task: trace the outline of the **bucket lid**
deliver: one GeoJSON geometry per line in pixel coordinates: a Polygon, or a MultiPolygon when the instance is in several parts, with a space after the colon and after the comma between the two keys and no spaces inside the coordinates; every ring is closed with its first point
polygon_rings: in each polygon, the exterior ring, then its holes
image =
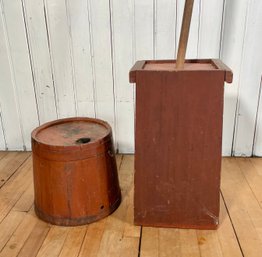
{"type": "Polygon", "coordinates": [[[52,146],[60,146],[64,147],[69,146],[77,146],[87,144],[91,144],[100,140],[107,136],[111,131],[110,126],[105,122],[101,120],[89,118],[66,118],[43,124],[43,125],[35,129],[32,133],[32,138],[38,142],[44,144],[52,146]]]}
{"type": "Polygon", "coordinates": [[[32,131],[32,147],[33,153],[46,159],[58,161],[65,161],[85,159],[94,156],[100,155],[112,147],[112,134],[110,125],[102,120],[82,117],[75,118],[71,118],[61,119],[46,123],[32,131]]]}

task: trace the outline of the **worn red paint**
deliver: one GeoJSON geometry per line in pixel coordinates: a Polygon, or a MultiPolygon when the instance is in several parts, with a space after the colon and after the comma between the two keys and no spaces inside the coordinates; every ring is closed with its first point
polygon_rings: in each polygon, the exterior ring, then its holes
{"type": "Polygon", "coordinates": [[[135,176],[134,215],[135,225],[208,229],[214,229],[218,226],[219,218],[219,200],[221,157],[222,129],[224,86],[224,81],[232,82],[232,73],[220,60],[189,60],[185,65],[185,69],[176,69],[175,61],[171,60],[162,61],[141,61],[136,63],[130,72],[130,82],[136,82],[136,117],[135,140],[135,176]]]}
{"type": "Polygon", "coordinates": [[[85,118],[68,118],[47,123],[35,129],[32,133],[33,166],[34,176],[35,200],[35,209],[37,216],[48,222],[59,225],[80,225],[92,222],[107,216],[119,206],[121,199],[121,194],[119,184],[114,150],[112,142],[112,134],[110,126],[105,122],[97,119],[85,118]]]}

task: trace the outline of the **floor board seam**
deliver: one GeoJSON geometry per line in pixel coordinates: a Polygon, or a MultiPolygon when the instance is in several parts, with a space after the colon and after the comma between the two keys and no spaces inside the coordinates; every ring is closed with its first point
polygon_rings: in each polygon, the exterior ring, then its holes
{"type": "Polygon", "coordinates": [[[142,237],[143,228],[141,225],[140,230],[139,244],[138,247],[138,257],[142,256],[141,255],[141,251],[142,237]]]}
{"type": "Polygon", "coordinates": [[[81,251],[83,247],[87,233],[88,227],[88,225],[86,225],[85,229],[85,233],[83,237],[83,239],[79,248],[79,250],[77,254],[77,257],[80,256],[81,251]]]}
{"type": "Polygon", "coordinates": [[[224,197],[221,189],[220,192],[220,193],[224,203],[228,216],[230,220],[230,222],[232,226],[234,233],[235,236],[240,250],[243,257],[245,256],[243,252],[243,250],[240,242],[233,222],[228,208],[224,197]]]}
{"type": "Polygon", "coordinates": [[[123,161],[124,157],[123,153],[121,156],[121,158],[118,169],[120,171],[123,161]]]}

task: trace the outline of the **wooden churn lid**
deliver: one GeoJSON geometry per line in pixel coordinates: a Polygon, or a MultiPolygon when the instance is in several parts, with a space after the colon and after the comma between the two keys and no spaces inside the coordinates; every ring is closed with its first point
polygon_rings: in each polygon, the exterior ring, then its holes
{"type": "Polygon", "coordinates": [[[43,125],[32,131],[32,145],[34,145],[36,153],[40,151],[50,151],[49,158],[56,160],[61,158],[64,160],[73,160],[84,159],[92,156],[101,154],[105,149],[104,145],[111,140],[112,134],[111,127],[107,122],[97,119],[80,117],[76,118],[68,118],[57,120],[43,124],[43,125]]]}

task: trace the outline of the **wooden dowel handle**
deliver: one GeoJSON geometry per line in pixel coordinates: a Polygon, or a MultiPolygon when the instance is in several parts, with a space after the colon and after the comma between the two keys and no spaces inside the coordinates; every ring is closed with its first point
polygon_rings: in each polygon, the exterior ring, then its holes
{"type": "Polygon", "coordinates": [[[184,66],[186,52],[188,39],[190,27],[191,20],[193,8],[194,0],[186,0],[184,10],[182,25],[180,34],[179,47],[177,57],[176,67],[182,69],[184,66]]]}

